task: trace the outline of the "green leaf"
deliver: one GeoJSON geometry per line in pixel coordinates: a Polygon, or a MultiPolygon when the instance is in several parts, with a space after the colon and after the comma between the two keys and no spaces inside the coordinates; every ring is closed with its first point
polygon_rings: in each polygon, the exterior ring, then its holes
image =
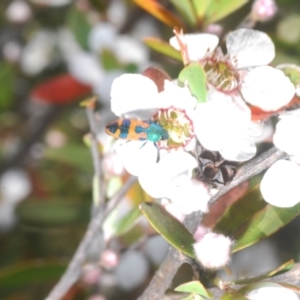
{"type": "Polygon", "coordinates": [[[47,148],[44,154],[45,158],[69,165],[87,172],[92,172],[93,168],[92,161],[89,149],[86,147],[82,145],[73,144],[69,144],[65,146],[60,148],[47,148]]]}
{"type": "Polygon", "coordinates": [[[170,11],[162,6],[158,1],[154,0],[133,0],[134,4],[135,3],[152,15],[156,18],[172,28],[176,27],[184,29],[186,29],[186,27],[184,23],[175,15],[170,11]]]}
{"type": "Polygon", "coordinates": [[[143,39],[144,43],[149,47],[154,50],[165,55],[181,62],[182,62],[181,52],[175,49],[168,43],[164,41],[157,38],[148,37],[143,39]]]}
{"type": "Polygon", "coordinates": [[[206,86],[206,75],[203,69],[200,64],[196,63],[191,63],[193,64],[190,64],[181,71],[178,77],[179,84],[182,86],[187,82],[189,88],[192,94],[192,95],[196,97],[199,103],[206,102],[207,89],[206,86]]]}
{"type": "Polygon", "coordinates": [[[229,207],[225,211],[222,216],[216,224],[213,229],[217,232],[222,232],[223,234],[231,236],[242,224],[250,218],[257,212],[266,206],[267,204],[264,200],[260,192],[260,185],[258,184],[253,188],[251,189],[244,195],[241,198],[234,202],[234,204],[229,207]]]}
{"type": "Polygon", "coordinates": [[[17,289],[21,287],[25,287],[29,288],[29,285],[43,283],[51,281],[58,280],[63,273],[67,265],[61,262],[47,260],[30,260],[32,261],[27,261],[16,264],[0,270],[0,290],[13,290],[17,289]]]}
{"type": "Polygon", "coordinates": [[[78,220],[87,221],[90,215],[90,203],[67,202],[62,199],[60,200],[30,200],[22,202],[17,208],[16,212],[20,220],[25,223],[38,226],[52,226],[71,225],[78,220]]]}
{"type": "Polygon", "coordinates": [[[191,0],[183,0],[185,1],[179,0],[170,0],[170,2],[172,2],[175,7],[179,12],[187,23],[191,26],[195,26],[197,24],[197,20],[195,11],[192,3],[191,0]]]}
{"type": "Polygon", "coordinates": [[[250,0],[229,0],[231,1],[225,0],[211,0],[209,5],[205,13],[204,21],[204,25],[207,25],[213,23],[222,19],[234,12],[249,1],[250,0]]]}
{"type": "Polygon", "coordinates": [[[91,29],[91,27],[86,18],[86,15],[82,12],[75,8],[75,6],[72,6],[72,7],[69,11],[67,18],[67,25],[71,30],[75,36],[76,39],[80,46],[84,49],[89,49],[88,40],[88,35],[91,29]]]}
{"type": "Polygon", "coordinates": [[[138,207],[134,207],[131,211],[116,224],[116,229],[115,236],[118,236],[123,234],[127,232],[134,226],[141,215],[141,213],[138,207]]]}
{"type": "Polygon", "coordinates": [[[271,235],[290,222],[296,217],[300,214],[300,203],[292,207],[288,208],[282,208],[276,207],[269,205],[266,206],[254,215],[237,230],[234,234],[234,240],[236,241],[234,245],[233,250],[235,252],[247,247],[271,235]]]}
{"type": "Polygon", "coordinates": [[[210,4],[211,0],[200,0],[202,1],[196,0],[192,0],[196,14],[199,19],[202,19],[205,14],[205,13],[207,9],[210,4]]]}
{"type": "Polygon", "coordinates": [[[140,204],[140,208],[142,212],[153,227],[158,233],[170,243],[173,247],[182,252],[186,255],[190,257],[195,258],[192,244],[193,245],[195,241],[192,235],[184,225],[177,219],[170,214],[159,204],[155,202],[145,202],[140,204]]]}
{"type": "Polygon", "coordinates": [[[242,295],[238,293],[230,294],[232,293],[225,293],[225,295],[224,293],[220,299],[221,300],[249,300],[249,299],[242,295]]]}
{"type": "Polygon", "coordinates": [[[205,288],[200,281],[192,281],[190,282],[189,282],[182,284],[175,288],[175,291],[182,292],[198,294],[208,298],[212,298],[212,294],[208,291],[205,288]]]}
{"type": "Polygon", "coordinates": [[[296,65],[292,64],[283,64],[275,67],[277,68],[284,72],[284,73],[291,81],[294,85],[296,87],[300,86],[300,67],[296,65]]]}
{"type": "Polygon", "coordinates": [[[253,277],[245,279],[240,280],[236,280],[232,281],[233,283],[241,285],[244,284],[254,283],[262,280],[266,278],[271,277],[290,270],[294,267],[295,263],[294,260],[290,260],[279,267],[271,271],[258,276],[253,277]]]}
{"type": "Polygon", "coordinates": [[[105,70],[109,71],[112,70],[117,70],[122,68],[122,66],[118,61],[113,52],[108,49],[103,49],[100,54],[100,57],[101,63],[105,70]]]}
{"type": "Polygon", "coordinates": [[[107,198],[110,198],[116,194],[118,190],[122,187],[123,183],[122,178],[118,176],[113,176],[108,180],[106,190],[106,194],[107,198]]]}
{"type": "Polygon", "coordinates": [[[105,221],[104,226],[105,230],[110,233],[111,238],[112,237],[117,237],[122,235],[126,233],[132,229],[136,224],[138,220],[141,215],[141,213],[138,207],[139,206],[136,206],[130,210],[125,216],[120,219],[119,214],[120,213],[117,209],[113,211],[105,221]]]}
{"type": "Polygon", "coordinates": [[[2,110],[8,108],[13,102],[14,89],[15,75],[15,71],[13,67],[7,63],[3,63],[1,64],[0,65],[0,109],[2,110]]]}

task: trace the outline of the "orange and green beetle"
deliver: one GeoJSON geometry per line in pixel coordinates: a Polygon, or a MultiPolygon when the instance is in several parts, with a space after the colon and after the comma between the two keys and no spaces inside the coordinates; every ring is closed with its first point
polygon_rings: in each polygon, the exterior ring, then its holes
{"type": "Polygon", "coordinates": [[[110,135],[116,138],[120,139],[129,140],[133,140],[158,142],[161,140],[165,140],[169,138],[168,133],[162,126],[155,122],[150,120],[126,119],[120,119],[108,124],[105,128],[105,132],[110,135]]]}

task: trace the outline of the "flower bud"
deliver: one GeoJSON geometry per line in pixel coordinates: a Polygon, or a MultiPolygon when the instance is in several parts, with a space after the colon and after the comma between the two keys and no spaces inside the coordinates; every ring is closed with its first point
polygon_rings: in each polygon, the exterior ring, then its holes
{"type": "Polygon", "coordinates": [[[266,22],[274,17],[278,10],[277,6],[274,0],[255,0],[252,6],[251,16],[254,21],[266,22]]]}
{"type": "Polygon", "coordinates": [[[232,244],[232,240],[229,238],[221,234],[217,234],[212,232],[209,232],[203,236],[203,237],[200,241],[193,244],[194,250],[195,255],[197,259],[205,268],[212,269],[217,269],[222,267],[226,265],[230,260],[230,252],[232,244]]]}

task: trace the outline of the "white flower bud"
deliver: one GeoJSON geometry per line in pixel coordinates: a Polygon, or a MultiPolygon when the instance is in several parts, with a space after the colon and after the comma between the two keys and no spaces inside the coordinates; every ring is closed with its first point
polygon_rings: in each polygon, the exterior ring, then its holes
{"type": "Polygon", "coordinates": [[[195,254],[197,259],[205,268],[212,269],[217,269],[222,267],[226,265],[230,260],[230,252],[232,244],[232,240],[229,238],[221,234],[217,234],[212,232],[209,232],[198,242],[193,245],[195,254]]]}

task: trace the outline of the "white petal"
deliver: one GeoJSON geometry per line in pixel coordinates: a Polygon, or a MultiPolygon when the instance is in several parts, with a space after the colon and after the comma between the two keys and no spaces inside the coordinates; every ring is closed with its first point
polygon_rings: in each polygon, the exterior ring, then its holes
{"type": "Polygon", "coordinates": [[[300,152],[299,154],[290,156],[289,159],[294,162],[298,164],[299,166],[300,164],[300,152]]]}
{"type": "Polygon", "coordinates": [[[166,184],[169,182],[166,180],[166,176],[164,176],[164,171],[163,173],[160,169],[160,165],[157,163],[150,166],[149,167],[139,174],[139,182],[142,187],[145,191],[148,194],[152,197],[157,198],[161,198],[165,196],[166,184]]]}
{"type": "MultiPolygon", "coordinates": [[[[123,74],[124,73],[120,70],[111,70],[113,71],[108,71],[106,72],[104,77],[98,84],[93,86],[93,92],[98,95],[99,95],[99,100],[101,104],[102,105],[103,105],[111,111],[111,98],[110,96],[112,84],[114,80],[123,74]]],[[[103,117],[103,113],[102,111],[101,117],[103,117]]]]}
{"type": "Polygon", "coordinates": [[[287,111],[279,115],[279,119],[281,119],[281,120],[286,118],[295,117],[300,117],[300,109],[295,109],[293,110],[287,111]]]}
{"type": "Polygon", "coordinates": [[[87,84],[94,85],[92,86],[97,86],[101,81],[104,77],[104,71],[101,67],[96,57],[87,52],[82,51],[75,54],[70,55],[67,59],[69,68],[69,72],[77,79],[81,82],[87,84]]]}
{"type": "Polygon", "coordinates": [[[177,186],[181,185],[192,177],[192,171],[198,164],[196,160],[193,156],[186,152],[178,150],[178,151],[169,153],[162,157],[158,163],[150,166],[142,172],[139,176],[139,181],[144,190],[150,195],[155,198],[167,197],[172,190],[177,186]]]}
{"type": "Polygon", "coordinates": [[[242,84],[241,91],[245,101],[265,111],[274,111],[282,107],[290,102],[293,97],[295,93],[295,89],[289,78],[281,71],[277,69],[267,66],[255,68],[248,73],[244,80],[242,84]]]}
{"type": "Polygon", "coordinates": [[[168,193],[168,197],[179,210],[184,214],[189,214],[195,211],[200,211],[207,212],[208,208],[207,204],[210,198],[207,187],[204,183],[197,180],[191,179],[193,180],[188,180],[181,185],[171,188],[168,193]]]}
{"type": "Polygon", "coordinates": [[[157,159],[158,153],[156,146],[152,142],[138,141],[124,141],[118,140],[115,144],[115,150],[122,162],[126,170],[131,174],[137,176],[142,172],[147,169],[150,164],[155,164],[157,159]]]}
{"type": "Polygon", "coordinates": [[[142,75],[138,74],[124,74],[114,80],[111,90],[111,108],[114,113],[118,116],[131,112],[137,112],[145,110],[147,115],[148,111],[148,119],[153,116],[159,106],[158,105],[157,97],[158,93],[157,87],[153,81],[146,77],[142,75]]]}
{"type": "Polygon", "coordinates": [[[300,115],[299,117],[291,115],[288,117],[286,117],[280,120],[277,124],[275,133],[273,137],[273,142],[276,147],[290,155],[295,155],[300,153],[300,115]]]}
{"type": "Polygon", "coordinates": [[[9,203],[12,205],[16,204],[28,196],[31,190],[31,184],[30,179],[27,173],[20,169],[10,169],[2,175],[0,179],[1,201],[9,203]]]}
{"type": "Polygon", "coordinates": [[[290,289],[284,288],[280,286],[271,286],[269,287],[263,287],[256,289],[252,291],[246,295],[247,299],[254,300],[279,299],[290,300],[297,300],[298,298],[296,294],[292,291],[290,289]]]}
{"type": "Polygon", "coordinates": [[[21,57],[21,67],[24,72],[32,76],[37,74],[40,72],[50,63],[54,56],[54,47],[56,40],[55,32],[43,30],[40,30],[31,38],[24,48],[21,57]]]}
{"type": "Polygon", "coordinates": [[[115,41],[114,52],[116,56],[120,62],[125,64],[128,63],[132,63],[141,64],[147,62],[148,62],[149,56],[149,49],[143,44],[130,36],[126,35],[123,35],[118,37],[115,41]]]}
{"type": "Polygon", "coordinates": [[[148,15],[143,16],[145,17],[137,19],[134,26],[130,32],[130,35],[134,37],[134,38],[138,40],[142,40],[147,37],[151,36],[152,37],[161,38],[161,33],[158,27],[157,26],[155,19],[148,15]]]}
{"type": "Polygon", "coordinates": [[[280,207],[291,207],[297,204],[300,200],[300,167],[295,163],[290,161],[284,160],[279,160],[272,165],[267,171],[264,176],[261,182],[260,189],[263,196],[265,200],[272,205],[280,207]]]}
{"type": "Polygon", "coordinates": [[[251,122],[251,123],[248,129],[247,135],[251,136],[252,137],[258,138],[262,136],[264,131],[265,123],[263,122],[257,121],[259,122],[251,122]]]}
{"type": "Polygon", "coordinates": [[[266,33],[251,29],[242,28],[229,33],[226,39],[227,52],[231,57],[235,56],[237,59],[237,68],[244,68],[269,64],[275,56],[275,48],[273,43],[269,36],[266,33]]]}
{"type": "Polygon", "coordinates": [[[30,6],[29,5],[26,1],[17,0],[15,1],[11,1],[6,10],[5,13],[6,18],[11,22],[21,23],[24,22],[28,21],[32,15],[32,11],[30,6]]]}
{"type": "Polygon", "coordinates": [[[100,53],[102,50],[107,49],[112,49],[114,46],[117,38],[117,34],[116,30],[110,23],[100,22],[99,23],[93,26],[89,34],[88,38],[88,42],[91,49],[93,51],[96,53],[100,53]]]}
{"type": "Polygon", "coordinates": [[[201,144],[208,149],[218,151],[233,141],[245,135],[246,131],[250,124],[251,118],[251,113],[248,107],[244,106],[238,106],[223,95],[223,99],[218,98],[216,101],[211,101],[204,103],[198,104],[195,113],[194,130],[201,144]]]}
{"type": "Polygon", "coordinates": [[[159,94],[159,98],[160,108],[167,108],[174,107],[178,109],[187,110],[194,110],[197,104],[197,98],[193,97],[188,87],[180,87],[173,83],[168,80],[165,80],[164,85],[164,89],[165,90],[160,93],[159,94]]]}
{"type": "Polygon", "coordinates": [[[256,152],[256,146],[254,140],[252,140],[248,138],[241,138],[233,141],[225,147],[224,148],[220,150],[220,153],[224,159],[231,161],[236,161],[241,162],[246,161],[250,159],[255,156],[256,152]]]}
{"type": "MultiPolygon", "coordinates": [[[[217,46],[219,42],[219,38],[216,35],[204,33],[202,34],[191,34],[179,35],[179,37],[182,43],[187,47],[188,57],[191,61],[198,61],[202,59],[206,56],[214,51],[217,46]]],[[[169,40],[171,46],[178,50],[181,50],[176,35],[169,40]]]]}
{"type": "Polygon", "coordinates": [[[260,122],[256,123],[252,122],[253,125],[248,132],[247,136],[253,137],[255,138],[255,142],[257,143],[261,143],[263,142],[272,140],[274,132],[274,128],[273,123],[271,119],[270,119],[265,122],[260,122]],[[255,126],[257,126],[257,130],[256,131],[255,126]]]}
{"type": "Polygon", "coordinates": [[[52,6],[54,7],[63,6],[71,2],[73,0],[30,0],[32,3],[41,5],[46,6],[52,6]]]}
{"type": "Polygon", "coordinates": [[[58,30],[57,38],[58,46],[65,60],[69,61],[68,60],[71,54],[74,55],[72,54],[80,53],[82,50],[75,37],[73,33],[68,28],[64,27],[58,30]]]}

